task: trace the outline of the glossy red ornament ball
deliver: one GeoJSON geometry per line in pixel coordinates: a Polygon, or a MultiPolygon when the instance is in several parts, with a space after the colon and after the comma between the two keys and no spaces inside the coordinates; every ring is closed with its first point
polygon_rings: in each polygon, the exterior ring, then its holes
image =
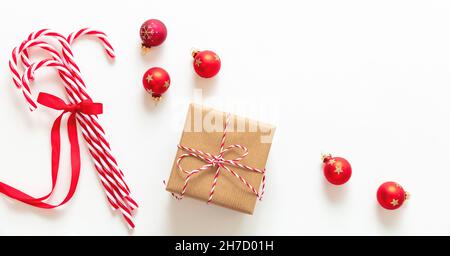
{"type": "Polygon", "coordinates": [[[403,204],[406,199],[408,199],[408,194],[398,183],[394,182],[385,182],[378,188],[377,195],[377,199],[380,205],[384,208],[390,210],[394,210],[400,208],[403,204]]]}
{"type": "Polygon", "coordinates": [[[146,90],[146,91],[150,93],[154,99],[158,100],[161,98],[162,94],[166,92],[170,86],[170,77],[168,73],[162,68],[158,67],[155,67],[148,69],[145,73],[143,77],[143,85],[146,90]]]}
{"type": "Polygon", "coordinates": [[[346,159],[339,157],[333,157],[330,155],[324,155],[323,158],[324,165],[323,168],[324,174],[327,180],[331,183],[335,185],[341,185],[346,183],[350,178],[352,174],[352,169],[350,164],[346,159]]]}
{"type": "Polygon", "coordinates": [[[212,51],[206,50],[204,51],[194,51],[192,54],[194,58],[193,65],[195,72],[201,77],[206,78],[210,78],[216,75],[219,71],[221,67],[221,61],[218,55],[212,51]]]}
{"type": "Polygon", "coordinates": [[[167,31],[166,27],[162,21],[155,19],[151,19],[146,21],[142,24],[142,25],[140,29],[140,35],[142,42],[142,46],[145,50],[152,47],[161,45],[165,40],[167,36],[167,31]]]}

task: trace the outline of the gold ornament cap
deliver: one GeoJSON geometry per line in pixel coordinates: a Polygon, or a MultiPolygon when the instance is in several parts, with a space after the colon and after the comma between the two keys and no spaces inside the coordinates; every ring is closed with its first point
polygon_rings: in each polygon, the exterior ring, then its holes
{"type": "Polygon", "coordinates": [[[142,53],[145,54],[149,52],[151,48],[152,47],[149,47],[145,45],[142,43],[141,46],[142,53]]]}
{"type": "Polygon", "coordinates": [[[405,191],[405,200],[409,200],[411,198],[411,194],[409,192],[405,191]]]}
{"type": "Polygon", "coordinates": [[[191,52],[192,57],[195,58],[200,51],[196,49],[192,49],[191,52]]]}
{"type": "Polygon", "coordinates": [[[324,163],[331,158],[332,158],[332,155],[328,153],[324,154],[326,153],[322,153],[321,158],[321,159],[324,163]]]}
{"type": "Polygon", "coordinates": [[[156,102],[157,102],[161,101],[162,97],[161,95],[152,95],[152,99],[156,102]]]}

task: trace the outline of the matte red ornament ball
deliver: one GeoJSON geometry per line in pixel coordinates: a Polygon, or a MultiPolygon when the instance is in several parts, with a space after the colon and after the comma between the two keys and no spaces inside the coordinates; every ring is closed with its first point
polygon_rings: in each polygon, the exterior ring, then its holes
{"type": "Polygon", "coordinates": [[[201,77],[206,78],[210,78],[216,75],[219,71],[221,67],[221,61],[218,55],[214,52],[209,50],[204,50],[206,51],[194,51],[192,54],[194,58],[193,65],[195,72],[201,77]]]}
{"type": "Polygon", "coordinates": [[[170,86],[170,77],[168,73],[162,68],[158,67],[154,67],[149,69],[144,73],[143,80],[143,85],[147,92],[149,92],[155,100],[159,100],[161,98],[162,94],[166,92],[170,86]]]}
{"type": "Polygon", "coordinates": [[[321,158],[323,158],[324,165],[323,167],[324,175],[328,181],[332,184],[337,185],[341,185],[347,183],[350,178],[352,174],[352,169],[350,163],[346,159],[339,157],[333,157],[330,155],[325,155],[321,158]]]}
{"type": "Polygon", "coordinates": [[[147,47],[147,49],[152,47],[161,45],[165,40],[167,36],[167,29],[163,22],[159,20],[155,19],[149,19],[143,23],[140,29],[140,35],[142,42],[142,46],[145,50],[147,47]]]}
{"type": "Polygon", "coordinates": [[[377,194],[377,199],[380,205],[384,208],[390,210],[394,210],[400,208],[408,197],[408,193],[404,190],[402,186],[395,182],[389,181],[391,182],[386,182],[381,185],[378,189],[377,194]]]}

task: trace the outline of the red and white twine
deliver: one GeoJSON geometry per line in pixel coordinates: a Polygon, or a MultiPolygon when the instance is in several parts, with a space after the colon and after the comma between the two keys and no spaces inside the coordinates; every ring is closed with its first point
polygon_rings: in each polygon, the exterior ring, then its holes
{"type": "MultiPolygon", "coordinates": [[[[13,81],[18,89],[20,89],[31,111],[37,109],[37,104],[30,90],[30,82],[34,80],[34,73],[38,70],[45,67],[51,67],[56,69],[64,84],[70,103],[74,104],[86,100],[92,100],[88,93],[79,68],[74,59],[71,45],[79,38],[83,36],[91,36],[100,40],[105,50],[109,57],[114,58],[114,51],[106,35],[100,31],[85,28],[71,34],[66,38],[60,34],[48,29],[43,29],[30,34],[28,38],[12,51],[12,55],[9,65],[12,73],[13,81]],[[38,61],[33,63],[29,57],[29,50],[32,48],[40,48],[49,54],[51,58],[38,61]],[[58,42],[61,49],[59,52],[49,41],[52,40],[58,42]]],[[[77,113],[77,119],[82,131],[82,135],[85,140],[92,158],[100,180],[104,188],[108,200],[114,210],[117,209],[121,212],[129,227],[134,228],[134,224],[132,215],[134,210],[138,207],[137,203],[131,197],[129,188],[125,182],[122,170],[118,167],[117,162],[112,153],[107,139],[104,130],[100,124],[97,116],[77,113]]]]}
{"type": "Polygon", "coordinates": [[[266,169],[263,170],[242,164],[240,161],[244,159],[249,153],[247,147],[237,144],[235,144],[225,147],[225,143],[227,135],[227,132],[231,117],[231,115],[227,114],[226,120],[220,146],[220,151],[218,155],[214,155],[194,148],[186,147],[182,145],[178,145],[178,148],[188,153],[180,155],[177,160],[177,168],[186,175],[183,187],[180,195],[171,194],[175,197],[180,200],[184,197],[190,180],[194,175],[207,170],[216,169],[209,195],[207,203],[209,204],[212,202],[221,169],[225,170],[241,181],[242,184],[246,187],[261,201],[264,193],[266,177],[265,179],[266,169]],[[262,174],[262,187],[260,192],[245,179],[236,172],[232,170],[229,166],[236,167],[250,171],[262,174]],[[200,159],[206,163],[206,164],[199,168],[189,171],[184,170],[182,167],[182,161],[187,157],[194,157],[200,159]],[[237,158],[229,160],[224,158],[226,153],[237,148],[242,152],[237,158]]]}

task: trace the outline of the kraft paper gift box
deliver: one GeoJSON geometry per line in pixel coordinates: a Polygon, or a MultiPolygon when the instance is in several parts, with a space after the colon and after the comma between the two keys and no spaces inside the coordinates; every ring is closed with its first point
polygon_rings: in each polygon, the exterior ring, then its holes
{"type": "MultiPolygon", "coordinates": [[[[213,155],[219,155],[224,129],[228,114],[214,109],[195,104],[190,104],[184,129],[179,145],[186,147],[200,150],[213,155]]],[[[239,163],[261,170],[265,169],[266,164],[275,130],[274,126],[230,114],[230,118],[225,139],[224,147],[236,144],[242,145],[248,149],[248,154],[239,163]]],[[[257,199],[257,195],[250,190],[243,182],[225,169],[221,168],[211,203],[249,214],[253,214],[257,199]]],[[[184,195],[207,202],[209,198],[217,167],[211,167],[191,176],[184,195]]],[[[176,155],[166,190],[179,195],[183,190],[187,174],[179,170],[177,161],[180,156],[189,152],[179,148],[176,155]]],[[[263,174],[235,166],[225,165],[240,176],[258,191],[262,184],[263,174]]],[[[206,162],[196,157],[190,156],[184,158],[180,164],[185,171],[190,171],[201,168],[206,162]]],[[[243,154],[241,149],[235,148],[226,152],[222,158],[229,160],[235,159],[243,154]]]]}

